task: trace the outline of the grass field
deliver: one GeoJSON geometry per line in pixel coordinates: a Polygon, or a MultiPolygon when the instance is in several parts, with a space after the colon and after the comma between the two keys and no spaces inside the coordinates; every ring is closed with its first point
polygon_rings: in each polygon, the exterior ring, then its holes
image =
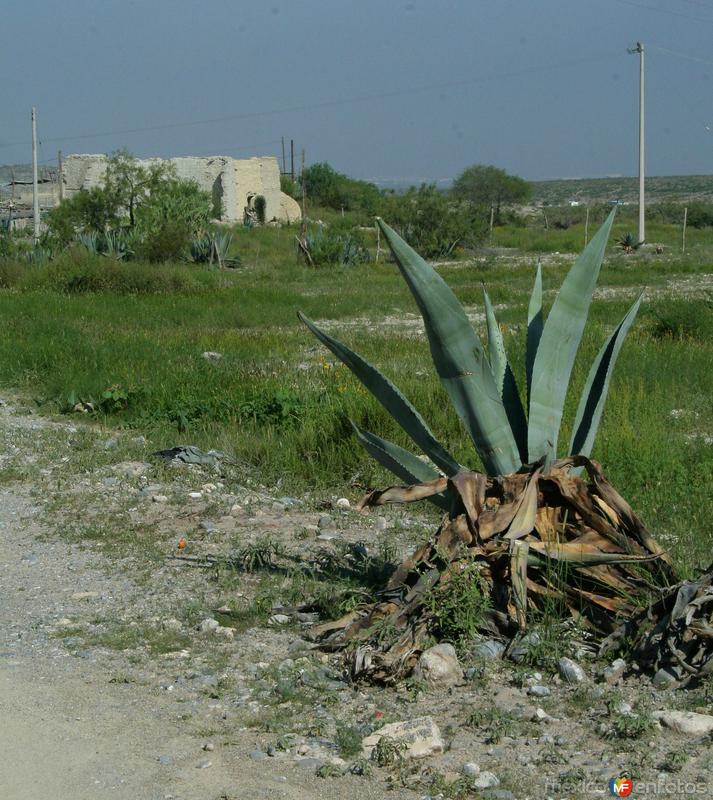
{"type": "MultiPolygon", "coordinates": [[[[296,261],[293,229],[236,229],[233,247],[244,263],[240,270],[217,273],[186,266],[119,265],[107,269],[107,260],[82,258],[45,267],[3,265],[0,277],[0,319],[4,333],[0,343],[0,383],[31,396],[45,410],[68,412],[77,401],[94,402],[100,422],[140,430],[159,448],[186,442],[230,451],[252,476],[291,493],[316,488],[338,492],[348,486],[382,485],[391,479],[362,452],[350,431],[349,418],[377,433],[406,445],[398,429],[343,367],[338,366],[295,317],[299,308],[381,367],[406,393],[462,464],[479,465],[434,375],[413,301],[392,263],[311,269],[296,261]],[[221,352],[221,360],[206,361],[203,351],[221,352]]],[[[663,226],[655,235],[670,245],[662,257],[642,252],[626,256],[611,247],[576,368],[564,426],[570,425],[586,372],[605,335],[619,321],[641,287],[648,286],[648,298],[620,357],[594,456],[686,571],[710,563],[713,466],[713,369],[713,234],[693,231],[687,256],[677,255],[677,229],[663,226]]],[[[481,282],[486,283],[505,330],[511,361],[522,366],[526,309],[537,255],[541,253],[547,306],[573,258],[567,252],[580,249],[581,230],[539,232],[506,227],[496,231],[495,245],[518,248],[504,253],[498,250],[438,267],[483,332],[481,282]]]]}

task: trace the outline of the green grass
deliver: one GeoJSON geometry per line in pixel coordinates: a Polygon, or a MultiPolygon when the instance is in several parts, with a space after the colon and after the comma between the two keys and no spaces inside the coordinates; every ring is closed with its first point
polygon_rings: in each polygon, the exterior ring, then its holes
{"type": "MultiPolygon", "coordinates": [[[[479,463],[434,375],[426,342],[414,332],[415,306],[394,264],[382,263],[343,268],[308,269],[294,256],[294,228],[236,229],[232,248],[245,265],[238,270],[218,274],[187,266],[112,265],[110,281],[102,279],[101,265],[84,263],[49,268],[6,266],[15,276],[0,293],[0,384],[29,394],[43,410],[67,413],[78,400],[95,403],[100,421],[146,434],[149,448],[188,443],[230,451],[244,470],[288,493],[317,488],[343,492],[347,485],[382,485],[392,479],[371,461],[354,440],[348,418],[381,435],[407,445],[402,433],[343,367],[338,366],[297,321],[297,309],[327,324],[335,334],[381,367],[403,389],[460,462],[477,469],[479,463]],[[73,274],[92,274],[92,289],[69,291],[73,274]],[[201,355],[208,350],[223,353],[219,362],[208,362],[201,355]]],[[[611,246],[600,281],[603,296],[593,304],[590,325],[576,365],[561,438],[563,448],[591,359],[642,285],[648,285],[651,294],[621,354],[594,454],[612,480],[687,572],[710,562],[709,520],[713,511],[711,446],[704,437],[713,435],[713,327],[710,290],[700,286],[712,273],[713,237],[710,231],[691,231],[690,253],[623,255],[611,246]]],[[[549,251],[581,248],[580,231],[550,231],[545,243],[535,229],[513,228],[498,229],[495,236],[523,248],[521,252],[442,266],[438,269],[470,311],[482,311],[481,280],[486,283],[505,330],[507,346],[522,386],[525,317],[536,252],[546,245],[549,251]]],[[[543,260],[545,303],[549,304],[572,260],[564,255],[543,260]]],[[[665,241],[676,242],[676,227],[650,228],[665,241]]],[[[5,463],[0,478],[14,481],[22,465],[5,463]]]]}

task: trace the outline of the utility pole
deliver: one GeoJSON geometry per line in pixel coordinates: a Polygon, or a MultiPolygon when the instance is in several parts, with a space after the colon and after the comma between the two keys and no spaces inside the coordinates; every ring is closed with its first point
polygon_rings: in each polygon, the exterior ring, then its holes
{"type": "Polygon", "coordinates": [[[63,171],[63,161],[62,152],[60,149],[58,152],[58,172],[59,202],[61,203],[64,199],[63,171]]]}
{"type": "Polygon", "coordinates": [[[282,174],[286,173],[286,166],[285,147],[285,143],[284,136],[281,137],[282,153],[282,174]]]}
{"type": "Polygon", "coordinates": [[[291,154],[291,179],[294,184],[295,178],[294,155],[294,140],[292,139],[290,140],[291,154]]]}
{"type": "Polygon", "coordinates": [[[686,206],[684,209],[684,214],[682,230],[682,253],[686,254],[685,253],[686,245],[686,239],[687,217],[687,213],[688,209],[686,206]]]}
{"type": "Polygon", "coordinates": [[[301,157],[301,185],[302,207],[302,212],[303,224],[306,217],[306,191],[304,175],[305,167],[305,150],[306,149],[302,148],[301,157]]]}
{"type": "Polygon", "coordinates": [[[35,107],[32,107],[31,117],[32,125],[32,156],[33,178],[33,236],[35,245],[39,242],[40,234],[40,216],[39,205],[38,182],[37,147],[36,116],[36,112],[35,107]]]}
{"type": "Polygon", "coordinates": [[[639,86],[639,227],[638,240],[641,245],[645,240],[645,179],[644,156],[644,47],[641,42],[637,42],[636,47],[628,49],[630,54],[638,53],[639,57],[639,75],[640,79],[639,86]]]}

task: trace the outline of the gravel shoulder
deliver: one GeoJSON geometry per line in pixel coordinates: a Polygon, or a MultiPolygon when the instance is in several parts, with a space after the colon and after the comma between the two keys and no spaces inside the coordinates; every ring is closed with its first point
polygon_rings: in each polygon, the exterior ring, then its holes
{"type": "MultiPolygon", "coordinates": [[[[82,418],[54,420],[39,417],[15,398],[0,396],[0,754],[0,798],[11,800],[210,800],[348,798],[537,800],[605,795],[609,780],[624,772],[659,788],[691,784],[700,797],[713,795],[713,683],[693,693],[657,687],[639,675],[603,679],[603,667],[573,645],[570,654],[581,663],[582,682],[568,683],[548,658],[548,640],[538,645],[545,666],[532,659],[517,665],[474,652],[445,653],[446,677],[432,685],[418,678],[392,688],[349,683],[339,656],[316,651],[307,639],[318,614],[300,610],[299,601],[317,594],[329,564],[353,563],[366,552],[385,553],[394,561],[424,539],[434,522],[393,508],[377,518],[357,515],[346,502],[328,497],[283,498],[277,488],[263,487],[238,472],[153,461],[141,436],[101,429],[82,418]],[[369,761],[362,750],[365,741],[379,742],[381,726],[414,725],[435,733],[421,742],[428,757],[411,760],[398,748],[369,761]],[[660,726],[656,716],[671,710],[697,713],[698,730],[685,732],[660,726]]],[[[324,584],[322,608],[342,601],[345,584],[324,584]]],[[[558,630],[550,642],[564,654],[568,633],[558,630]]],[[[658,795],[677,797],[685,794],[658,788],[658,795]]]]}

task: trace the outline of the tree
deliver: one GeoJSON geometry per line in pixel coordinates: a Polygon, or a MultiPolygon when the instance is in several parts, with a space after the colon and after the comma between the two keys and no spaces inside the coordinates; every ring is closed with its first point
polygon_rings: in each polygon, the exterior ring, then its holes
{"type": "Polygon", "coordinates": [[[176,177],[174,165],[164,161],[157,161],[146,166],[142,165],[133,155],[123,148],[113,154],[108,161],[104,187],[108,203],[118,212],[128,213],[130,228],[136,225],[136,209],[148,199],[152,192],[159,188],[161,184],[176,177]]]}
{"type": "Polygon", "coordinates": [[[473,165],[465,170],[454,182],[452,190],[453,195],[457,198],[477,206],[490,207],[495,208],[495,220],[499,223],[501,206],[506,203],[525,202],[531,195],[532,189],[529,183],[520,177],[508,174],[505,170],[489,165],[473,165]]]}
{"type": "Polygon", "coordinates": [[[315,204],[338,210],[343,209],[347,211],[356,210],[361,210],[371,214],[376,213],[381,196],[379,188],[374,184],[366,181],[354,179],[336,171],[326,162],[320,162],[307,167],[300,179],[304,184],[306,194],[315,204]]]}

